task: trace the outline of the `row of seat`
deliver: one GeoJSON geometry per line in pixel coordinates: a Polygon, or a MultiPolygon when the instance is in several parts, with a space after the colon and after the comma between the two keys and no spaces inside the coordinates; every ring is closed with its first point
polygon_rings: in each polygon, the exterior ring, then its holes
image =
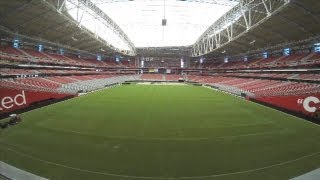
{"type": "Polygon", "coordinates": [[[182,78],[183,78],[183,76],[175,74],[142,74],[140,80],[145,80],[162,81],[177,81],[182,78]]]}
{"type": "Polygon", "coordinates": [[[168,74],[170,75],[165,75],[166,82],[167,81],[177,81],[182,78],[183,78],[183,76],[174,74],[168,74]]]}
{"type": "Polygon", "coordinates": [[[142,74],[140,78],[142,80],[155,80],[159,81],[166,80],[164,79],[162,74],[142,74]]]}
{"type": "Polygon", "coordinates": [[[38,64],[49,64],[64,65],[73,66],[98,67],[135,67],[134,63],[129,61],[119,62],[115,62],[114,60],[106,61],[98,61],[94,59],[83,59],[75,56],[67,55],[59,55],[59,54],[39,52],[35,50],[31,49],[18,49],[11,47],[1,47],[0,45],[0,57],[1,59],[14,61],[21,63],[28,63],[30,62],[38,64]]]}
{"type": "MultiPolygon", "coordinates": [[[[38,52],[38,51],[31,49],[18,49],[11,47],[0,47],[0,58],[15,61],[22,63],[28,63],[30,62],[40,64],[52,64],[74,66],[74,65],[88,67],[109,67],[134,68],[136,67],[135,63],[131,61],[115,62],[114,60],[106,61],[98,61],[94,59],[83,59],[76,56],[66,55],[62,55],[51,53],[38,52]]],[[[246,61],[242,60],[236,61],[232,61],[227,63],[221,62],[212,62],[206,60],[204,64],[200,64],[198,61],[191,63],[190,68],[196,68],[219,69],[253,69],[284,67],[305,66],[309,66],[320,65],[320,53],[311,52],[313,53],[305,53],[295,54],[287,56],[275,57],[270,57],[266,59],[258,59],[246,61]]],[[[180,67],[180,61],[170,61],[163,63],[160,61],[151,61],[146,63],[145,67],[172,67],[176,68],[180,67]]]]}
{"type": "Polygon", "coordinates": [[[22,78],[10,78],[0,79],[0,88],[19,89],[33,91],[53,92],[57,93],[61,93],[76,94],[79,90],[86,91],[90,91],[101,88],[109,84],[116,83],[120,83],[129,80],[138,80],[140,76],[134,75],[89,75],[85,76],[62,76],[44,77],[22,78]]]}
{"type": "Polygon", "coordinates": [[[22,69],[4,68],[0,68],[0,76],[3,75],[38,75],[43,74],[47,75],[64,74],[103,74],[106,72],[100,71],[80,70],[69,70],[51,69],[35,69],[37,70],[31,69],[22,69]]]}
{"type": "Polygon", "coordinates": [[[188,76],[188,80],[195,81],[201,83],[213,85],[228,91],[239,94],[242,93],[246,93],[253,96],[282,96],[302,94],[309,94],[320,93],[320,84],[312,83],[297,82],[276,80],[263,79],[249,78],[231,77],[215,76],[188,76]]]}
{"type": "Polygon", "coordinates": [[[230,76],[245,77],[252,77],[269,78],[287,79],[289,80],[305,80],[320,81],[320,74],[313,73],[309,73],[305,74],[305,73],[294,72],[292,73],[254,73],[226,73],[222,75],[226,76],[230,76]]]}
{"type": "Polygon", "coordinates": [[[273,68],[303,66],[309,66],[320,65],[320,53],[313,52],[311,53],[307,53],[295,54],[287,56],[274,57],[270,57],[266,59],[261,58],[261,59],[250,60],[248,61],[241,60],[235,61],[231,61],[227,63],[221,61],[217,62],[212,62],[208,61],[201,65],[198,61],[191,64],[191,68],[197,68],[218,69],[254,69],[273,68]]]}

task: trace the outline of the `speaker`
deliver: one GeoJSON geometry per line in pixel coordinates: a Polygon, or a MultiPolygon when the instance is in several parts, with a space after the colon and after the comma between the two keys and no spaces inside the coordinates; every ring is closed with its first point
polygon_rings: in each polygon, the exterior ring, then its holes
{"type": "Polygon", "coordinates": [[[162,26],[166,26],[167,22],[167,19],[162,19],[162,26]]]}

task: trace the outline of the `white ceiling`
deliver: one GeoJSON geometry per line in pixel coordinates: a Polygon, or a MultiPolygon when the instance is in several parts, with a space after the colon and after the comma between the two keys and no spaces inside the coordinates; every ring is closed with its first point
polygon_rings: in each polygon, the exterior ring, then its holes
{"type": "MultiPolygon", "coordinates": [[[[236,0],[188,0],[184,1],[176,0],[136,0],[132,1],[126,0],[92,0],[94,3],[119,25],[136,47],[154,47],[177,46],[185,46],[192,45],[209,26],[238,3],[236,0]],[[167,19],[167,26],[162,26],[161,22],[164,17],[167,19]]],[[[83,19],[82,24],[87,27],[97,27],[97,22],[89,18],[83,19]]],[[[68,12],[74,17],[76,12],[72,10],[68,12]]],[[[118,41],[121,45],[120,40],[111,40],[114,41],[118,41]]],[[[103,37],[105,32],[101,31],[103,37]]],[[[119,46],[124,49],[123,45],[119,46]]],[[[110,44],[116,44],[113,42],[110,44]]]]}

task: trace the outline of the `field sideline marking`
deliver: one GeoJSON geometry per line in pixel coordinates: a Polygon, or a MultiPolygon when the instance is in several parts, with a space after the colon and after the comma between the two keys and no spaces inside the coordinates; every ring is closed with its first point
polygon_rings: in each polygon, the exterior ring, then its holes
{"type": "MultiPolygon", "coordinates": [[[[231,95],[235,97],[239,97],[238,98],[243,100],[243,101],[251,103],[262,107],[270,109],[274,111],[280,112],[281,113],[298,119],[303,120],[303,121],[316,126],[320,127],[320,124],[315,123],[308,120],[294,115],[289,113],[284,112],[275,108],[273,108],[269,106],[258,103],[250,100],[246,100],[246,99],[240,96],[236,95],[233,94],[227,91],[219,90],[221,89],[216,89],[209,87],[208,88],[225,94],[231,95]]],[[[204,85],[203,87],[205,87],[204,85]]]]}
{"type": "Polygon", "coordinates": [[[285,114],[285,115],[293,117],[303,121],[304,122],[308,123],[317,127],[320,127],[320,124],[315,123],[308,120],[294,115],[289,113],[284,112],[275,108],[270,107],[262,104],[256,103],[258,102],[250,101],[250,100],[246,102],[252,103],[256,105],[261,106],[265,108],[267,108],[271,110],[276,111],[280,113],[285,114]]]}
{"type": "Polygon", "coordinates": [[[276,111],[289,116],[302,120],[307,123],[311,124],[315,126],[320,127],[320,124],[315,123],[306,119],[299,117],[289,113],[284,112],[275,108],[270,107],[266,105],[261,104],[250,100],[246,100],[246,99],[240,96],[236,95],[233,94],[227,91],[222,90],[209,87],[205,86],[204,85],[206,84],[202,84],[203,86],[201,87],[203,87],[214,90],[221,93],[231,95],[238,98],[243,100],[243,101],[251,103],[262,107],[270,109],[274,111],[276,111]]]}
{"type": "Polygon", "coordinates": [[[78,168],[57,163],[50,161],[45,160],[28,154],[17,151],[11,148],[2,148],[22,156],[35,160],[48,164],[54,165],[56,166],[74,170],[88,173],[101,175],[108,176],[120,177],[125,178],[146,179],[155,179],[170,180],[187,179],[210,178],[226,176],[239,174],[250,173],[267,169],[274,167],[292,163],[300,160],[320,154],[320,151],[310,154],[294,159],[271,165],[258,168],[241,171],[233,172],[229,173],[215,174],[203,176],[193,176],[187,177],[189,176],[183,177],[159,177],[135,176],[116,174],[104,172],[87,170],[87,169],[78,168]]]}
{"type": "MultiPolygon", "coordinates": [[[[40,108],[37,108],[21,113],[22,117],[27,114],[31,112],[40,110],[50,107],[48,106],[53,106],[57,104],[65,103],[65,102],[69,101],[83,97],[85,96],[75,96],[75,97],[68,99],[67,99],[60,101],[54,103],[39,107],[40,108]]],[[[93,91],[88,92],[87,94],[93,94],[98,92],[99,91],[107,90],[109,89],[113,89],[113,88],[121,86],[123,84],[118,85],[120,84],[110,87],[106,87],[93,91]]],[[[5,118],[2,119],[8,119],[9,117],[5,118]]]]}
{"type": "MultiPolygon", "coordinates": [[[[23,156],[31,158],[45,163],[54,165],[66,168],[75,170],[94,174],[98,174],[108,176],[120,177],[127,178],[149,179],[164,179],[168,180],[173,179],[171,180],[180,179],[184,179],[203,178],[218,177],[232,175],[248,173],[259,171],[267,169],[274,167],[288,164],[310,157],[320,154],[320,151],[291,160],[280,163],[259,168],[249,170],[234,172],[221,174],[217,174],[204,176],[184,177],[140,177],[124,175],[106,173],[104,172],[92,171],[84,169],[78,168],[73,167],[57,163],[52,162],[45,160],[26,154],[19,152],[9,148],[7,148],[7,150],[15,153],[21,156],[23,156]]],[[[296,118],[303,119],[287,113],[277,110],[273,108],[249,101],[250,102],[264,107],[265,108],[269,108],[273,110],[278,111],[284,114],[292,116],[296,118]]],[[[314,125],[318,125],[308,121],[306,121],[314,125]]]]}
{"type": "Polygon", "coordinates": [[[257,133],[242,134],[238,135],[222,136],[213,137],[197,138],[138,138],[126,136],[105,136],[87,133],[85,133],[77,131],[70,131],[62,129],[53,128],[41,127],[41,128],[50,130],[63,132],[68,133],[78,134],[87,136],[91,136],[100,137],[108,139],[130,140],[143,141],[153,140],[162,141],[194,141],[209,140],[222,139],[231,138],[244,137],[261,135],[276,134],[280,134],[284,132],[290,132],[290,130],[288,129],[284,129],[276,131],[272,131],[257,133]]]}

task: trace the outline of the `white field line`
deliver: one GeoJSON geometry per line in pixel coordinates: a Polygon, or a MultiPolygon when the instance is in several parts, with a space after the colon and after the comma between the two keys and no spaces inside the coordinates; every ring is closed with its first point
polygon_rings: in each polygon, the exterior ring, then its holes
{"type": "MultiPolygon", "coordinates": [[[[64,103],[71,100],[83,97],[81,96],[75,96],[75,97],[68,99],[64,100],[51,104],[39,107],[39,108],[34,109],[24,112],[21,114],[23,118],[23,115],[31,112],[40,110],[48,107],[51,106],[62,103],[64,103]]],[[[96,90],[93,92],[88,92],[86,95],[98,92],[99,91],[110,89],[116,87],[114,86],[110,87],[105,87],[101,89],[97,90],[96,90]]],[[[115,85],[117,86],[121,86],[121,84],[119,85],[115,85]]],[[[5,118],[3,119],[7,119],[9,118],[5,118]]]]}
{"type": "MultiPolygon", "coordinates": [[[[220,174],[215,174],[203,176],[181,177],[152,177],[134,176],[115,174],[104,172],[94,171],[78,168],[65,165],[45,160],[26,154],[15,150],[10,148],[4,148],[7,150],[15,153],[21,156],[22,156],[42,162],[48,164],[54,165],[56,166],[74,170],[88,173],[93,174],[109,176],[126,178],[145,179],[149,179],[170,180],[189,179],[193,179],[210,178],[219,177],[233,175],[249,173],[260,171],[274,167],[288,164],[310,157],[315,156],[320,154],[320,151],[310,154],[294,159],[271,165],[247,170],[220,174]]],[[[300,118],[292,115],[260,104],[249,101],[251,103],[257,104],[264,107],[264,108],[268,108],[293,117],[304,120],[300,118]]],[[[234,136],[216,137],[219,138],[237,137],[246,136],[259,135],[259,133],[256,133],[255,134],[251,134],[234,136]]],[[[320,126],[320,125],[307,121],[303,121],[318,126],[320,126]]],[[[80,134],[79,133],[81,132],[72,131],[68,131],[71,132],[80,134]]],[[[277,134],[274,131],[273,134],[277,134]]],[[[199,141],[202,138],[198,138],[199,141]]],[[[261,134],[267,134],[265,133],[260,133],[261,134]]],[[[269,134],[272,133],[271,131],[269,134]]],[[[164,139],[167,140],[169,139],[164,139]]]]}
{"type": "Polygon", "coordinates": [[[297,118],[305,122],[313,125],[316,126],[320,127],[320,124],[317,124],[305,119],[298,117],[288,113],[283,112],[279,110],[266,106],[265,106],[261,104],[250,101],[249,102],[257,104],[266,108],[268,108],[279,112],[290,116],[293,117],[297,118]]]}
{"type": "Polygon", "coordinates": [[[312,125],[320,127],[320,124],[317,124],[312,122],[308,120],[306,120],[302,118],[298,117],[288,113],[286,113],[277,109],[267,106],[251,101],[246,100],[243,98],[239,96],[234,95],[226,91],[219,90],[208,87],[202,86],[203,87],[208,88],[213,90],[218,91],[225,94],[233,95],[235,97],[240,97],[240,99],[242,99],[244,101],[255,104],[259,106],[261,106],[265,108],[271,109],[272,110],[277,111],[283,114],[296,118],[302,120],[307,123],[312,124],[312,125]]]}
{"type": "Polygon", "coordinates": [[[67,133],[77,134],[87,136],[92,136],[104,138],[109,139],[129,140],[142,141],[193,141],[212,140],[222,139],[233,138],[244,137],[253,136],[264,135],[279,134],[287,132],[289,132],[289,130],[288,129],[284,129],[280,131],[272,131],[257,133],[242,134],[238,135],[224,136],[213,137],[193,138],[140,138],[129,136],[105,136],[88,133],[81,132],[77,131],[71,131],[63,129],[53,128],[41,127],[41,128],[55,131],[67,133]]]}
{"type": "Polygon", "coordinates": [[[92,174],[100,175],[109,176],[132,179],[152,179],[165,180],[194,179],[210,178],[226,176],[233,175],[249,173],[260,171],[278,166],[280,166],[292,163],[309,157],[315,156],[320,154],[320,151],[316,152],[294,159],[274,164],[267,166],[247,170],[231,172],[229,173],[215,174],[202,176],[198,176],[174,177],[160,177],[136,176],[117,174],[109,173],[107,172],[95,171],[69,166],[62,164],[49,161],[30,155],[17,151],[11,148],[6,148],[0,147],[6,150],[14,153],[21,156],[25,157],[42,162],[48,164],[73,170],[92,174]]]}

